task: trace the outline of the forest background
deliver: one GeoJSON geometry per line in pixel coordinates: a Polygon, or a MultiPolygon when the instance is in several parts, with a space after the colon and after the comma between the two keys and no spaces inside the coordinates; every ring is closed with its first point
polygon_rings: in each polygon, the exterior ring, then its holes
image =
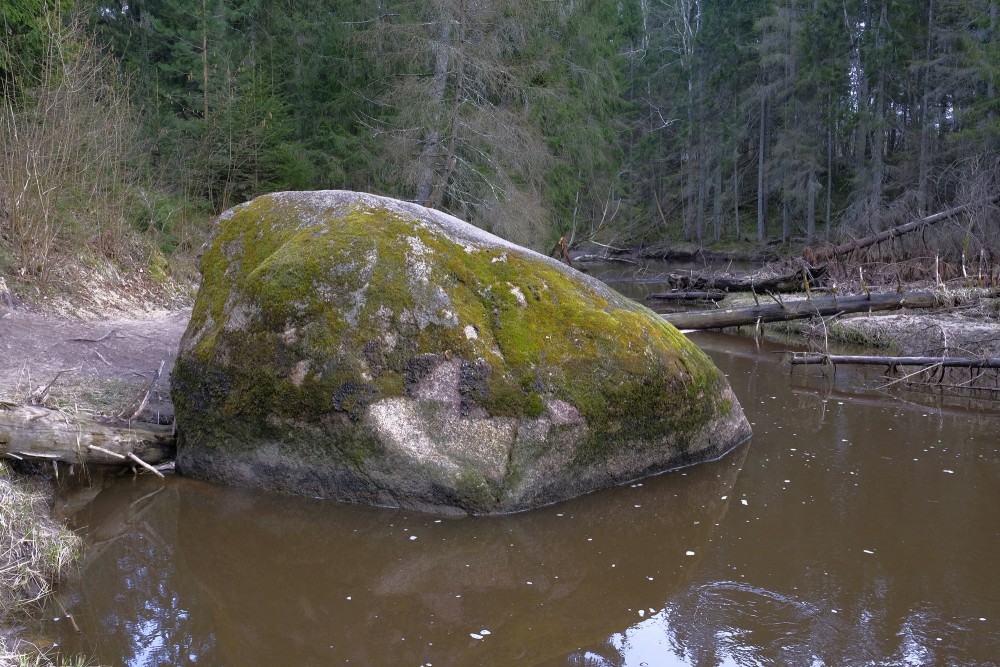
{"type": "MultiPolygon", "coordinates": [[[[570,244],[742,247],[778,242],[814,245],[869,233],[1000,193],[1000,30],[996,0],[89,0],[4,0],[0,5],[0,290],[5,276],[17,290],[72,283],[86,267],[112,266],[163,281],[200,247],[212,215],[261,193],[278,190],[342,188],[380,193],[437,207],[513,241],[544,251],[563,235],[570,244]]],[[[995,208],[976,208],[955,221],[934,252],[995,254],[1000,242],[995,208]]]]}

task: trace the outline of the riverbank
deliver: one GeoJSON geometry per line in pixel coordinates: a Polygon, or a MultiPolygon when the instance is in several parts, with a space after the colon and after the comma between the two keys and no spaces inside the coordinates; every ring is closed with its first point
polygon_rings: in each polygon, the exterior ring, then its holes
{"type": "MultiPolygon", "coordinates": [[[[164,370],[153,386],[146,406],[138,418],[152,423],[171,423],[174,414],[169,397],[169,376],[178,342],[189,320],[192,285],[179,283],[153,291],[141,289],[143,283],[127,283],[128,289],[117,290],[103,283],[98,289],[80,290],[70,298],[51,294],[39,299],[25,299],[23,291],[0,300],[0,401],[19,403],[34,402],[72,414],[115,416],[144,392],[162,362],[164,370]]],[[[35,468],[36,474],[18,475],[9,463],[0,463],[0,596],[0,667],[28,665],[43,667],[91,664],[85,657],[51,656],[22,638],[22,623],[39,611],[44,600],[59,582],[74,575],[76,562],[82,553],[82,539],[49,517],[54,486],[50,467],[35,468]]]]}
{"type": "MultiPolygon", "coordinates": [[[[52,497],[52,485],[39,476],[20,476],[13,472],[7,464],[0,462],[0,543],[0,667],[30,664],[39,667],[56,664],[35,647],[21,640],[18,622],[38,612],[46,599],[60,582],[74,575],[76,566],[82,554],[82,539],[67,528],[53,521],[49,516],[52,497]]],[[[64,666],[75,662],[58,661],[64,666]]]]}

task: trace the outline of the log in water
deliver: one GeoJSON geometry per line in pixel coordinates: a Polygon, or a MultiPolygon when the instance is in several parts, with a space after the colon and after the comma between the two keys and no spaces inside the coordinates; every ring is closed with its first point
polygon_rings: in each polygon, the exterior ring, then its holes
{"type": "Polygon", "coordinates": [[[664,319],[680,329],[711,329],[808,318],[812,317],[851,313],[884,311],[905,308],[928,308],[940,305],[940,299],[931,291],[915,291],[900,293],[876,293],[865,295],[840,297],[836,296],[796,300],[784,300],[750,306],[717,310],[681,312],[663,315],[664,319]]]}

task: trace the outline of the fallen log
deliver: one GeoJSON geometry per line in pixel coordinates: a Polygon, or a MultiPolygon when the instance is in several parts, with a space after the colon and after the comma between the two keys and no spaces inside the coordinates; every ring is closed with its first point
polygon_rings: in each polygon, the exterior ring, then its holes
{"type": "Polygon", "coordinates": [[[717,310],[666,314],[661,316],[679,329],[711,329],[799,319],[848,313],[884,311],[905,308],[926,308],[938,306],[940,302],[936,295],[928,290],[902,293],[875,293],[855,296],[815,298],[717,310]]]}
{"type": "Polygon", "coordinates": [[[727,293],[719,291],[673,291],[669,292],[663,292],[653,293],[646,296],[644,300],[677,301],[720,301],[726,298],[727,293]]]}
{"type": "Polygon", "coordinates": [[[0,402],[0,458],[47,460],[71,463],[133,465],[132,455],[147,464],[155,464],[174,457],[176,445],[172,427],[135,422],[127,423],[105,423],[96,419],[66,413],[37,406],[0,402]]]}
{"type": "Polygon", "coordinates": [[[855,240],[836,246],[831,246],[814,250],[807,249],[805,256],[812,262],[822,262],[839,257],[922,228],[929,225],[949,219],[971,208],[989,204],[1000,201],[1000,194],[977,202],[951,208],[941,212],[855,240]]]}
{"type": "Polygon", "coordinates": [[[833,355],[808,353],[793,355],[790,359],[791,365],[801,365],[818,364],[873,365],[894,367],[899,366],[920,366],[929,368],[936,367],[986,369],[1000,368],[1000,358],[975,358],[914,356],[908,357],[853,355],[833,355]]]}
{"type": "Polygon", "coordinates": [[[668,273],[662,280],[676,290],[689,291],[701,290],[706,291],[741,292],[773,292],[777,293],[800,292],[821,286],[826,282],[827,266],[807,266],[803,261],[802,265],[776,273],[767,273],[761,272],[745,275],[736,275],[689,271],[668,273]]]}

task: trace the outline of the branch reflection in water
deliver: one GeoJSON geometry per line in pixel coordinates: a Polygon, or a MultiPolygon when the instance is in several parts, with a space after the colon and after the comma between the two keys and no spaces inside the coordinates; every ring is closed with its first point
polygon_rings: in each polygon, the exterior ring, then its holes
{"type": "Polygon", "coordinates": [[[74,519],[93,543],[80,582],[63,597],[83,632],[78,636],[56,621],[48,630],[58,633],[64,649],[127,665],[389,664],[524,664],[563,659],[582,645],[599,641],[633,618],[637,610],[658,606],[682,589],[712,546],[713,532],[725,516],[747,445],[720,461],[668,474],[530,512],[502,517],[459,519],[229,489],[175,477],[159,492],[160,480],[123,479],[102,490],[74,519]]]}

